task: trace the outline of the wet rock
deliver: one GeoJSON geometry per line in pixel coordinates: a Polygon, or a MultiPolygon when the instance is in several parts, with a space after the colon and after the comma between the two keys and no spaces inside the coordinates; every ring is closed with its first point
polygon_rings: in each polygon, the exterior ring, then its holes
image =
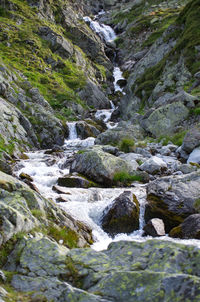
{"type": "Polygon", "coordinates": [[[5,243],[16,234],[22,232],[26,233],[35,228],[40,226],[44,223],[46,226],[50,224],[61,228],[65,227],[77,237],[77,246],[83,247],[87,244],[92,242],[92,238],[91,229],[82,223],[75,220],[63,210],[51,201],[45,199],[34,191],[29,188],[26,184],[0,171],[0,195],[1,199],[0,204],[0,225],[1,229],[0,240],[0,246],[5,243]]]}
{"type": "Polygon", "coordinates": [[[125,85],[126,87],[127,81],[126,79],[125,79],[121,79],[117,81],[117,85],[119,85],[122,89],[125,85]]]}
{"type": "Polygon", "coordinates": [[[164,224],[162,220],[158,218],[153,218],[155,219],[152,219],[145,225],[143,229],[145,232],[146,237],[148,235],[149,235],[153,237],[164,236],[165,234],[165,228],[164,224]]]}
{"type": "Polygon", "coordinates": [[[170,231],[169,236],[176,238],[187,239],[200,239],[200,214],[193,214],[195,215],[191,215],[184,220],[183,223],[178,226],[174,228],[170,231]]]}
{"type": "Polygon", "coordinates": [[[124,191],[121,195],[114,200],[111,206],[109,206],[105,209],[103,213],[101,222],[103,230],[108,233],[109,233],[109,235],[113,236],[119,233],[130,233],[139,228],[139,204],[136,197],[135,196],[131,191],[124,191]]]}
{"type": "Polygon", "coordinates": [[[54,186],[53,185],[52,190],[59,194],[65,194],[70,195],[71,194],[67,189],[63,187],[54,186]]]}
{"type": "Polygon", "coordinates": [[[153,175],[156,174],[160,173],[164,173],[167,169],[167,164],[160,158],[156,156],[153,156],[142,164],[139,168],[141,170],[153,175]]]}
{"type": "Polygon", "coordinates": [[[182,150],[188,154],[190,154],[194,149],[200,145],[200,125],[197,125],[197,126],[189,130],[185,136],[183,142],[182,146],[182,150]]]}
{"type": "Polygon", "coordinates": [[[199,183],[200,179],[200,172],[198,171],[189,174],[177,176],[170,176],[161,178],[151,182],[147,186],[147,199],[148,203],[146,207],[145,214],[145,221],[149,222],[148,221],[152,218],[158,218],[163,219],[167,233],[173,228],[177,226],[187,217],[198,212],[198,205],[195,201],[199,199],[200,191],[199,183]]]}
{"type": "Polygon", "coordinates": [[[20,173],[19,177],[23,180],[27,180],[31,182],[33,181],[33,178],[29,175],[23,172],[21,173],[20,173]]]}
{"type": "Polygon", "coordinates": [[[64,195],[62,193],[62,196],[58,196],[60,197],[56,198],[56,202],[61,203],[65,202],[69,202],[68,198],[64,195]]]}
{"type": "Polygon", "coordinates": [[[187,163],[195,163],[200,164],[200,146],[199,148],[195,148],[191,153],[188,158],[187,163]]]}
{"type": "Polygon", "coordinates": [[[76,175],[71,175],[67,176],[58,178],[57,184],[60,186],[67,187],[85,188],[89,188],[97,185],[94,184],[94,183],[80,176],[76,175]]]}
{"type": "Polygon", "coordinates": [[[6,277],[3,271],[0,270],[0,277],[1,283],[2,281],[5,282],[6,281],[6,277]]]}
{"type": "Polygon", "coordinates": [[[82,139],[86,139],[88,137],[97,137],[100,133],[100,131],[94,126],[87,123],[83,121],[81,121],[76,123],[76,128],[78,137],[80,137],[82,139]]]}

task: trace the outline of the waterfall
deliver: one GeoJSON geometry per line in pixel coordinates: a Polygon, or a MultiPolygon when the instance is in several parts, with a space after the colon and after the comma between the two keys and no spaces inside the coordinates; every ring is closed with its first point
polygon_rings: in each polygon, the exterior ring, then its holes
{"type": "Polygon", "coordinates": [[[78,137],[76,129],[76,122],[68,122],[67,124],[69,131],[68,141],[69,140],[73,140],[78,139],[78,137]]]}

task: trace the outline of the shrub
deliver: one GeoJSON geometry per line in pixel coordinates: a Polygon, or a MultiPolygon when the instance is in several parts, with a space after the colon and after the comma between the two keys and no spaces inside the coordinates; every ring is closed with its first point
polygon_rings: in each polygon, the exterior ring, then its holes
{"type": "Polygon", "coordinates": [[[131,182],[136,181],[142,181],[142,177],[139,175],[132,175],[125,171],[123,171],[115,173],[114,177],[113,178],[114,183],[120,182],[121,183],[124,185],[130,185],[131,182]]]}

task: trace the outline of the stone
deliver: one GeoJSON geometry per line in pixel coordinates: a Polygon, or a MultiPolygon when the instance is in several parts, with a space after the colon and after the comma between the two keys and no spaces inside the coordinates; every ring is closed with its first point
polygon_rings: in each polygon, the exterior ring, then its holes
{"type": "Polygon", "coordinates": [[[200,214],[193,214],[188,217],[178,226],[174,228],[170,231],[169,236],[176,238],[187,239],[200,239],[200,214]]]}
{"type": "Polygon", "coordinates": [[[146,236],[151,235],[149,236],[156,237],[161,236],[165,236],[165,228],[164,224],[162,220],[158,218],[154,218],[152,219],[145,225],[143,229],[145,233],[146,236]]]}
{"type": "Polygon", "coordinates": [[[87,123],[83,121],[78,121],[76,124],[76,128],[78,137],[82,138],[80,139],[85,139],[89,137],[97,137],[100,133],[100,131],[94,126],[87,123]]]}
{"type": "Polygon", "coordinates": [[[90,188],[91,187],[96,186],[94,183],[80,176],[76,175],[68,175],[70,176],[60,177],[59,176],[57,183],[59,186],[66,187],[86,188],[90,188]]]}
{"type": "Polygon", "coordinates": [[[100,150],[86,150],[84,153],[75,155],[75,159],[70,168],[70,173],[75,172],[79,173],[85,176],[91,180],[102,185],[106,187],[112,186],[115,182],[115,175],[126,172],[126,175],[139,175],[139,172],[133,170],[131,165],[130,165],[124,160],[111,154],[104,152],[100,150]]]}
{"type": "Polygon", "coordinates": [[[195,148],[190,154],[187,161],[188,165],[190,163],[195,163],[200,164],[200,146],[199,148],[195,148]]]}
{"type": "Polygon", "coordinates": [[[139,168],[141,170],[153,175],[156,174],[160,173],[164,173],[167,169],[167,164],[160,158],[156,156],[153,156],[142,164],[139,168]]]}
{"type": "Polygon", "coordinates": [[[139,204],[135,195],[130,191],[124,191],[123,193],[112,202],[111,206],[108,206],[104,211],[102,215],[101,223],[103,230],[109,234],[110,236],[114,236],[119,233],[130,233],[139,228],[139,204]]]}
{"type": "Polygon", "coordinates": [[[128,162],[129,164],[133,169],[133,170],[137,170],[137,169],[139,166],[138,162],[136,160],[137,158],[134,153],[129,153],[125,154],[121,154],[119,157],[128,162]]]}
{"type": "Polygon", "coordinates": [[[88,106],[91,106],[96,109],[109,109],[110,107],[110,102],[109,100],[103,92],[100,87],[97,86],[94,82],[90,81],[88,81],[83,89],[78,93],[81,99],[85,101],[88,106]]]}
{"type": "Polygon", "coordinates": [[[21,173],[20,173],[19,177],[23,180],[27,180],[31,182],[33,181],[33,178],[29,175],[23,172],[21,173]]]}
{"type": "Polygon", "coordinates": [[[172,228],[177,226],[182,223],[184,219],[193,214],[198,213],[199,209],[198,201],[200,194],[200,189],[199,185],[200,177],[200,170],[189,174],[177,176],[170,176],[159,178],[151,182],[147,186],[147,203],[145,211],[145,221],[147,222],[153,218],[159,218],[163,220],[166,228],[166,232],[169,232],[172,228]]]}
{"type": "Polygon", "coordinates": [[[1,282],[5,282],[7,278],[6,277],[3,271],[0,270],[0,278],[1,282]]]}
{"type": "Polygon", "coordinates": [[[183,143],[181,147],[183,151],[184,151],[188,154],[190,154],[194,149],[200,145],[200,125],[197,125],[188,131],[184,138],[183,143]]]}
{"type": "Polygon", "coordinates": [[[168,134],[169,135],[174,133],[174,130],[176,126],[177,126],[187,118],[189,114],[189,110],[179,101],[180,102],[176,102],[163,106],[151,111],[148,117],[148,113],[144,116],[140,123],[140,124],[145,130],[145,131],[149,132],[156,137],[160,137],[160,136],[168,134]]]}

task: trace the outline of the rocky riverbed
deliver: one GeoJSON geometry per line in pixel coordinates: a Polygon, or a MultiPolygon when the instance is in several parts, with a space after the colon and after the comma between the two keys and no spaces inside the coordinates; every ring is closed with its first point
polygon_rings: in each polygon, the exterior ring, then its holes
{"type": "Polygon", "coordinates": [[[199,269],[200,243],[200,106],[200,80],[199,62],[200,58],[199,21],[200,5],[199,0],[119,1],[115,0],[89,1],[25,1],[12,0],[0,2],[0,197],[0,301],[23,302],[67,301],[76,302],[100,301],[105,302],[140,301],[200,301],[199,269]]]}

